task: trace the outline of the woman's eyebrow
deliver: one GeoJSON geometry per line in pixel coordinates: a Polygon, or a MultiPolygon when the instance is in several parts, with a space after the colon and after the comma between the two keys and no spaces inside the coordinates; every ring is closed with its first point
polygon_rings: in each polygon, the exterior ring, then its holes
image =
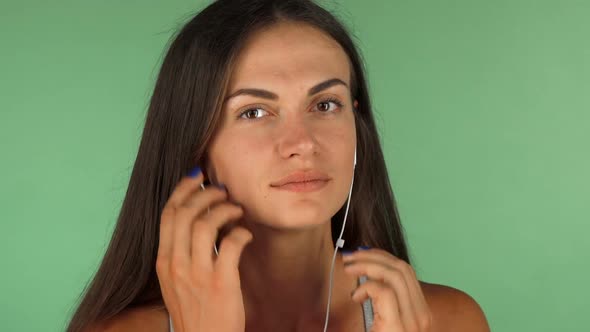
{"type": "MultiPolygon", "coordinates": [[[[279,98],[277,94],[267,90],[251,88],[244,88],[236,91],[225,98],[224,103],[230,99],[235,97],[239,95],[249,95],[266,99],[276,100],[279,98]]],[[[345,82],[340,79],[336,78],[332,78],[316,85],[309,89],[308,96],[311,96],[331,87],[337,85],[342,85],[349,87],[345,82]]]]}

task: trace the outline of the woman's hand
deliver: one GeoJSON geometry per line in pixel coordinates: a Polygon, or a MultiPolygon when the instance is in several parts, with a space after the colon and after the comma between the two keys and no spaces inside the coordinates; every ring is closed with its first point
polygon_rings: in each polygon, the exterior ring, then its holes
{"type": "Polygon", "coordinates": [[[432,316],[412,267],[404,261],[381,249],[366,249],[343,255],[343,261],[345,265],[345,272],[358,277],[365,275],[369,280],[357,288],[352,295],[353,301],[361,303],[370,298],[373,306],[374,320],[371,332],[419,332],[430,331],[432,323],[432,316]]]}
{"type": "Polygon", "coordinates": [[[252,238],[252,234],[243,227],[234,227],[222,240],[219,249],[219,256],[215,256],[213,249],[220,228],[231,220],[238,219],[243,213],[242,208],[226,201],[227,191],[210,185],[201,192],[200,186],[204,179],[201,172],[196,178],[185,177],[178,184],[163,209],[160,224],[160,239],[156,264],[156,269],[165,304],[170,314],[176,332],[245,332],[245,314],[239,276],[238,266],[242,250],[252,238]],[[210,211],[206,210],[211,205],[210,211]]]}

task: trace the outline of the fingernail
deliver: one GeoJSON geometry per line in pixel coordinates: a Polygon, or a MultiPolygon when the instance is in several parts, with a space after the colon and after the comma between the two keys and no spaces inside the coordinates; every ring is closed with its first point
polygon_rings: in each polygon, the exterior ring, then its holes
{"type": "Polygon", "coordinates": [[[368,246],[367,246],[360,246],[356,249],[361,250],[368,250],[372,248],[368,246]]]}
{"type": "Polygon", "coordinates": [[[193,178],[198,176],[201,172],[201,171],[200,167],[197,166],[194,168],[187,174],[189,177],[193,177],[193,178]]]}
{"type": "Polygon", "coordinates": [[[341,252],[343,256],[347,256],[352,254],[354,252],[350,250],[342,250],[341,252]]]}
{"type": "Polygon", "coordinates": [[[218,183],[220,184],[215,184],[217,187],[223,190],[227,191],[227,190],[226,186],[222,183],[218,183]]]}

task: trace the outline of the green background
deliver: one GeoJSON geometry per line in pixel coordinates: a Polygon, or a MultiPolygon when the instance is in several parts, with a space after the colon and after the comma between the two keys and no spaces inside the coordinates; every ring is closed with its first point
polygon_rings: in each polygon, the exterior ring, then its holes
{"type": "MultiPolygon", "coordinates": [[[[590,192],[590,1],[472,1],[333,0],[321,2],[349,24],[364,55],[386,160],[417,272],[422,280],[454,286],[473,296],[484,309],[493,331],[583,331],[590,326],[588,311],[590,244],[588,239],[590,192]]],[[[0,188],[1,219],[0,330],[5,331],[62,331],[80,290],[93,274],[110,238],[137,150],[147,104],[167,39],[188,17],[204,5],[205,1],[59,1],[0,2],[0,140],[2,171],[0,188]]]]}

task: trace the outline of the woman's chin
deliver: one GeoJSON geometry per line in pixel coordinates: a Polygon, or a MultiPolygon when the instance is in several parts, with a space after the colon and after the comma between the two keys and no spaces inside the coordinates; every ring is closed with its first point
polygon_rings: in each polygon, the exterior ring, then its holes
{"type": "Polygon", "coordinates": [[[313,228],[317,227],[321,225],[330,220],[330,218],[321,216],[316,213],[311,213],[297,212],[295,211],[291,213],[286,213],[281,215],[275,219],[266,221],[260,221],[257,223],[263,224],[268,227],[278,230],[301,230],[313,228]]]}

